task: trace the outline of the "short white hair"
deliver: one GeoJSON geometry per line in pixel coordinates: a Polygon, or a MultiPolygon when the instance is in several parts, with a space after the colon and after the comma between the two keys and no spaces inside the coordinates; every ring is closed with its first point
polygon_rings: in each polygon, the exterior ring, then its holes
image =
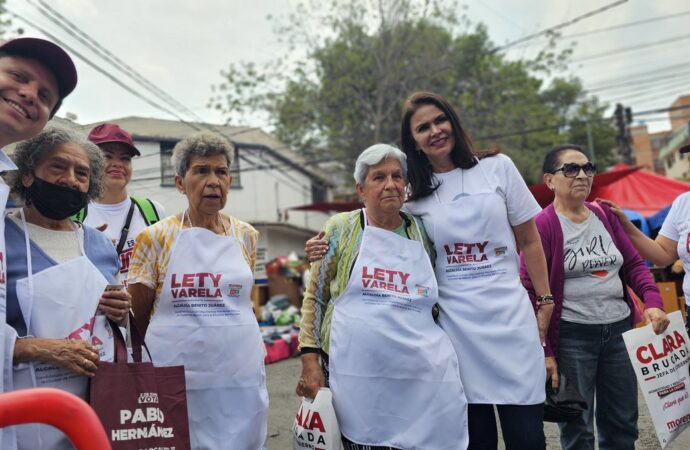
{"type": "Polygon", "coordinates": [[[377,165],[385,159],[394,159],[398,161],[402,170],[404,179],[407,180],[407,165],[406,161],[407,157],[401,150],[391,145],[379,143],[371,146],[364,150],[358,157],[355,164],[354,177],[355,181],[363,186],[370,167],[377,165]]]}

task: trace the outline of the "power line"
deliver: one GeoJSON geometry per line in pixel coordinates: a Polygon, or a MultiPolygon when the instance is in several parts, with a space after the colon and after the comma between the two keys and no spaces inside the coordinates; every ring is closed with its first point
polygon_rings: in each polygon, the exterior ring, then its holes
{"type": "Polygon", "coordinates": [[[623,47],[600,53],[589,55],[575,59],[571,62],[580,62],[623,53],[644,49],[665,44],[672,43],[690,38],[690,33],[685,35],[675,36],[674,37],[652,42],[650,43],[640,44],[633,46],[623,47]]]}
{"type": "Polygon", "coordinates": [[[115,55],[53,8],[43,0],[37,0],[45,9],[35,3],[34,0],[28,0],[42,14],[80,42],[85,45],[109,64],[120,71],[165,102],[181,111],[193,116],[199,125],[226,137],[238,135],[256,130],[256,127],[250,127],[246,129],[231,133],[223,133],[219,130],[206,122],[192,110],[161,89],[115,55]]]}
{"type": "Polygon", "coordinates": [[[586,89],[586,92],[591,93],[604,91],[617,90],[622,88],[627,89],[631,86],[634,86],[640,84],[647,84],[647,90],[650,86],[650,83],[654,83],[665,80],[673,81],[673,79],[681,77],[686,77],[690,75],[690,70],[683,72],[678,72],[649,78],[645,78],[616,83],[593,88],[586,89]]]}
{"type": "Polygon", "coordinates": [[[516,45],[517,44],[531,40],[535,38],[555,31],[572,25],[580,21],[608,10],[627,2],[629,0],[617,0],[617,1],[586,13],[576,17],[570,20],[557,25],[521,38],[499,47],[495,48],[494,52],[502,51],[516,45]]]}
{"type": "MultiPolygon", "coordinates": [[[[198,121],[196,124],[189,122],[174,112],[144,97],[102,69],[86,57],[69,46],[41,27],[14,13],[9,12],[21,20],[38,29],[68,49],[92,67],[134,95],[160,110],[166,112],[197,131],[205,129],[227,138],[252,131],[258,128],[250,128],[227,134],[220,131],[217,127],[206,123],[195,113],[161,89],[156,86],[100,44],[93,38],[52,8],[43,0],[38,0],[44,8],[30,0],[32,5],[41,13],[66,32],[99,56],[109,64],[136,82],[146,90],[178,110],[182,110],[194,117],[198,121]]],[[[240,154],[240,158],[251,164],[255,163],[240,154]]],[[[288,149],[287,145],[273,150],[288,149]]],[[[293,179],[285,181],[289,183],[294,183],[293,179]]],[[[302,189],[307,188],[302,185],[298,185],[302,189]]]]}
{"type": "Polygon", "coordinates": [[[668,96],[673,95],[678,96],[679,87],[673,87],[675,88],[668,89],[664,91],[658,91],[651,94],[647,94],[642,92],[630,97],[637,99],[633,103],[642,103],[650,101],[658,101],[659,98],[663,96],[668,96]]]}
{"type": "Polygon", "coordinates": [[[660,108],[638,112],[634,112],[633,116],[647,115],[656,114],[675,111],[682,110],[690,109],[690,105],[681,105],[679,106],[663,108],[660,108]]]}
{"type": "Polygon", "coordinates": [[[686,15],[690,15],[690,10],[689,10],[678,13],[664,15],[637,21],[630,22],[612,26],[588,31],[577,33],[561,36],[562,39],[573,39],[579,37],[586,36],[619,29],[627,28],[650,23],[671,19],[681,17],[686,15]]]}
{"type": "Polygon", "coordinates": [[[688,67],[688,63],[681,63],[668,66],[658,67],[654,69],[647,71],[639,72],[631,74],[627,74],[624,76],[612,78],[601,80],[595,80],[594,83],[597,83],[593,86],[588,86],[588,90],[595,89],[602,85],[619,83],[623,80],[635,79],[639,77],[643,77],[652,74],[658,75],[669,71],[672,73],[676,73],[675,70],[688,67]]]}
{"type": "Polygon", "coordinates": [[[159,110],[171,115],[196,130],[201,129],[188,122],[174,112],[152,100],[147,98],[106,71],[59,38],[42,27],[29,20],[24,17],[5,8],[1,8],[2,11],[38,30],[55,42],[72,53],[92,68],[106,77],[131,94],[159,110]]]}
{"type": "MultiPolygon", "coordinates": [[[[658,86],[651,88],[640,87],[624,94],[618,94],[614,96],[603,96],[608,99],[614,98],[617,100],[611,102],[631,103],[631,99],[636,99],[636,102],[640,102],[642,98],[658,99],[658,97],[662,95],[677,94],[685,90],[689,81],[681,80],[669,80],[672,84],[664,86],[658,86]]],[[[667,82],[662,84],[667,84],[667,82]]]]}
{"type": "MultiPolygon", "coordinates": [[[[683,12],[659,16],[647,19],[625,23],[607,27],[582,32],[559,36],[558,38],[564,40],[569,40],[581,37],[588,36],[605,32],[637,26],[660,21],[681,17],[686,15],[690,15],[690,10],[683,12]]],[[[526,47],[536,45],[544,41],[539,42],[526,43],[518,47],[526,47]]]]}
{"type": "Polygon", "coordinates": [[[525,31],[525,28],[521,25],[509,17],[493,7],[483,0],[478,0],[484,7],[492,12],[498,17],[499,17],[505,21],[510,23],[524,31],[525,31]]]}
{"type": "Polygon", "coordinates": [[[68,19],[53,8],[43,0],[28,0],[30,4],[36,8],[40,13],[103,59],[115,68],[168,104],[175,107],[180,112],[186,108],[180,103],[149,81],[134,69],[100,44],[68,19]]]}

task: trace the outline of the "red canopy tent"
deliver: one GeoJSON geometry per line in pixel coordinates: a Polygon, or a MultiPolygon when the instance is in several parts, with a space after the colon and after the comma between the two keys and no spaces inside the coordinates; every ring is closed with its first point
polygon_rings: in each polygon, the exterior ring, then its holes
{"type": "MultiPolygon", "coordinates": [[[[683,182],[672,179],[620,163],[608,171],[595,175],[592,190],[588,200],[599,198],[611,200],[622,208],[637,211],[645,217],[649,217],[672,203],[675,198],[682,193],[690,191],[690,183],[683,182]]],[[[543,208],[553,201],[553,193],[543,184],[528,187],[543,208]]]]}

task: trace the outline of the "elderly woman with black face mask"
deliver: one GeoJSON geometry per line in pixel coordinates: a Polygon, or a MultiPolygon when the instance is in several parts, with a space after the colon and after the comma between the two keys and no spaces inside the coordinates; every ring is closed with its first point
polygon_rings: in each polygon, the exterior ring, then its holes
{"type": "MultiPolygon", "coordinates": [[[[124,290],[105,290],[107,285],[114,282],[118,269],[117,255],[110,241],[98,231],[71,221],[70,216],[85,206],[89,199],[96,198],[101,193],[104,162],[100,149],[78,134],[59,128],[49,128],[33,138],[18,144],[13,156],[18,169],[10,181],[13,195],[24,206],[5,218],[5,238],[7,245],[7,325],[13,329],[7,345],[11,350],[5,364],[14,364],[12,388],[51,387],[65,390],[82,398],[87,399],[88,378],[95,374],[101,356],[106,354],[107,346],[98,346],[109,336],[104,324],[100,340],[91,337],[95,315],[104,315],[118,323],[123,323],[130,308],[130,295],[124,290]]],[[[73,448],[66,437],[56,429],[42,425],[16,426],[18,449],[52,449],[73,448]]],[[[95,322],[106,324],[103,319],[95,322]]]]}

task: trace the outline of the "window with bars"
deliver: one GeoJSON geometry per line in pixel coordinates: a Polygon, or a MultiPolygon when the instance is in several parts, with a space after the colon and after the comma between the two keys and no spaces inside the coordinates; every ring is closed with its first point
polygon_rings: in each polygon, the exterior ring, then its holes
{"type": "Polygon", "coordinates": [[[312,181],[311,185],[312,197],[312,203],[316,203],[325,202],[328,200],[327,195],[327,190],[326,186],[320,183],[312,181]]]}
{"type": "Polygon", "coordinates": [[[160,142],[160,159],[161,181],[161,186],[166,187],[174,187],[175,185],[174,179],[175,173],[175,169],[173,166],[171,157],[172,155],[172,150],[176,142],[160,142]]]}

